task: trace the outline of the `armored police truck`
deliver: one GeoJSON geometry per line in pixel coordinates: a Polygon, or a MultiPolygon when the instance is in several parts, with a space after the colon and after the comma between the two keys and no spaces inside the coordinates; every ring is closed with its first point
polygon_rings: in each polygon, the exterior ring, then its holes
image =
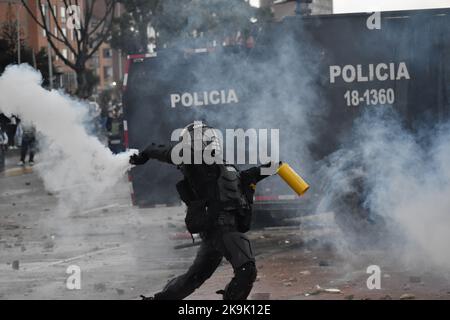
{"type": "MultiPolygon", "coordinates": [[[[349,134],[354,122],[364,110],[390,106],[399,112],[409,128],[445,121],[449,118],[450,75],[449,70],[450,48],[448,32],[450,23],[449,10],[438,10],[390,12],[367,14],[286,17],[283,21],[259,26],[253,46],[220,46],[201,48],[164,49],[153,53],[128,56],[128,70],[124,83],[125,140],[128,147],[141,149],[150,142],[168,143],[174,130],[199,119],[224,133],[228,129],[241,129],[246,133],[247,163],[252,149],[249,136],[256,134],[260,142],[268,142],[268,149],[275,153],[279,148],[279,158],[295,168],[312,187],[304,198],[300,198],[279,179],[267,179],[258,187],[255,200],[256,215],[277,222],[315,212],[317,202],[323,192],[319,186],[324,185],[318,170],[318,164],[339,148],[349,134]]],[[[169,205],[179,202],[174,186],[182,176],[172,167],[153,161],[145,166],[133,169],[130,174],[133,187],[133,201],[140,206],[169,205]]]]}

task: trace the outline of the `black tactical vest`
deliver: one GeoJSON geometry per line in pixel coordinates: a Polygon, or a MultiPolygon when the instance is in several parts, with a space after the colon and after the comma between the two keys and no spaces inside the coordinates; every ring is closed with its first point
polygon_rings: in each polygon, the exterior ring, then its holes
{"type": "Polygon", "coordinates": [[[249,207],[248,202],[242,190],[241,181],[239,172],[234,166],[226,164],[217,164],[213,165],[191,165],[183,166],[182,171],[186,179],[193,190],[193,192],[198,200],[206,200],[209,207],[214,207],[220,210],[235,210],[249,207]]]}
{"type": "Polygon", "coordinates": [[[242,190],[240,175],[236,168],[230,165],[219,165],[220,173],[217,181],[218,199],[220,203],[224,206],[223,209],[226,210],[232,210],[238,208],[245,208],[249,206],[242,190]]]}

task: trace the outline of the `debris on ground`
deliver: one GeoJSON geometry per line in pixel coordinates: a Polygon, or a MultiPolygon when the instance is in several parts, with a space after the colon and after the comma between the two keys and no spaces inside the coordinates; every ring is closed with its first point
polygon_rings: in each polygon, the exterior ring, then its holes
{"type": "Polygon", "coordinates": [[[1,225],[1,229],[2,228],[6,230],[12,230],[19,229],[20,227],[19,225],[13,224],[8,224],[4,225],[1,225]]]}
{"type": "Polygon", "coordinates": [[[421,282],[421,277],[417,276],[410,276],[409,278],[409,282],[414,283],[421,283],[422,281],[421,282]]]}
{"type": "Polygon", "coordinates": [[[19,270],[19,260],[14,260],[12,264],[13,271],[14,270],[19,270]]]}
{"type": "Polygon", "coordinates": [[[122,289],[120,289],[116,288],[116,291],[118,295],[122,295],[126,292],[122,289]]]}
{"type": "Polygon", "coordinates": [[[170,235],[169,238],[171,240],[184,240],[186,239],[191,240],[192,238],[191,234],[187,232],[178,232],[180,233],[175,233],[170,235]]]}
{"type": "Polygon", "coordinates": [[[270,300],[270,293],[255,293],[254,294],[253,293],[251,297],[252,299],[253,300],[270,300]]]}
{"type": "Polygon", "coordinates": [[[354,299],[354,295],[352,294],[350,295],[348,295],[343,298],[346,300],[353,300],[354,299]]]}
{"type": "Polygon", "coordinates": [[[303,271],[301,271],[300,274],[304,276],[312,275],[311,274],[311,272],[307,270],[303,271]]]}
{"type": "Polygon", "coordinates": [[[320,294],[321,293],[325,293],[340,294],[341,292],[341,290],[336,288],[322,288],[321,286],[317,285],[316,285],[314,291],[306,293],[305,296],[316,295],[320,294]]]}
{"type": "Polygon", "coordinates": [[[319,266],[324,267],[330,266],[330,264],[326,261],[319,261],[319,266]]]}
{"type": "Polygon", "coordinates": [[[411,300],[415,299],[415,295],[411,294],[407,293],[409,294],[404,294],[400,296],[400,300],[411,300]]]}
{"type": "Polygon", "coordinates": [[[94,290],[98,292],[104,292],[106,289],[106,287],[104,283],[96,283],[98,284],[94,284],[94,290]]]}
{"type": "Polygon", "coordinates": [[[315,290],[310,292],[305,293],[305,296],[317,295],[323,292],[323,289],[318,285],[316,285],[315,290]]]}
{"type": "Polygon", "coordinates": [[[43,245],[44,249],[46,250],[50,250],[54,248],[54,244],[53,241],[47,240],[49,241],[45,241],[43,245]]]}
{"type": "Polygon", "coordinates": [[[329,289],[325,289],[323,290],[327,293],[340,294],[341,292],[341,290],[336,288],[327,288],[329,289]]]}

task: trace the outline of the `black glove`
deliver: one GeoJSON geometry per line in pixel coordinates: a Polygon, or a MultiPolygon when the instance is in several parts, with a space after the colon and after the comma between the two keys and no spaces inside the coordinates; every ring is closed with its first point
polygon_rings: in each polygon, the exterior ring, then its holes
{"type": "Polygon", "coordinates": [[[130,155],[129,163],[133,165],[141,165],[147,162],[148,159],[141,153],[137,154],[135,154],[131,156],[130,155]]]}

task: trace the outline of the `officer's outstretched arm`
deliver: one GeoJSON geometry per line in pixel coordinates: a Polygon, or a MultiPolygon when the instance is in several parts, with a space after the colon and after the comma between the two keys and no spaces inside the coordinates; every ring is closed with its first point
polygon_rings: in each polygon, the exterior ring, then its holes
{"type": "Polygon", "coordinates": [[[268,168],[275,165],[271,162],[268,163],[260,166],[257,166],[253,167],[241,172],[241,176],[245,178],[247,181],[251,181],[251,183],[255,184],[269,176],[271,175],[264,174],[262,173],[262,169],[264,168],[268,168]]]}
{"type": "Polygon", "coordinates": [[[159,144],[152,143],[142,151],[138,154],[132,155],[129,160],[130,164],[137,165],[145,164],[149,159],[153,159],[168,163],[173,164],[171,157],[171,151],[173,147],[159,144]]]}

